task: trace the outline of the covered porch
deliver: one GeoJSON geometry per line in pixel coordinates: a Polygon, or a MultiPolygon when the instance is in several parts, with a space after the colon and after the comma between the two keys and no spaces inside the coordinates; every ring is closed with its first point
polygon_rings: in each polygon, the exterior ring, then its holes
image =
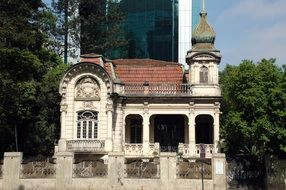
{"type": "Polygon", "coordinates": [[[124,136],[124,152],[126,157],[151,157],[158,156],[162,153],[167,152],[172,152],[185,157],[199,157],[202,145],[205,150],[206,157],[211,158],[213,153],[215,153],[214,132],[214,118],[210,115],[201,114],[194,117],[192,122],[189,120],[193,118],[184,114],[153,114],[148,117],[140,114],[129,114],[125,117],[124,136]]]}

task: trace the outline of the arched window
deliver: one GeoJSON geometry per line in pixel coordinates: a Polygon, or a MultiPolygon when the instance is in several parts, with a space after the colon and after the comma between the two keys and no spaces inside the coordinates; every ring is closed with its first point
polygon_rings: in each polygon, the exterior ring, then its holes
{"type": "Polygon", "coordinates": [[[204,66],[203,65],[200,69],[200,83],[208,83],[208,68],[204,66]]]}
{"type": "Polygon", "coordinates": [[[94,111],[80,111],[79,113],[78,111],[77,124],[77,139],[97,139],[98,137],[98,113],[94,111]]]}

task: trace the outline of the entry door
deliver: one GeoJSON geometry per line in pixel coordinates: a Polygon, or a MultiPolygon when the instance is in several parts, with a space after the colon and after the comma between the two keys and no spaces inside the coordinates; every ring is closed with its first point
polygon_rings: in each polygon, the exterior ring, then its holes
{"type": "Polygon", "coordinates": [[[162,152],[177,152],[178,150],[178,144],[184,142],[184,120],[183,116],[179,115],[159,115],[155,117],[154,125],[155,124],[154,130],[155,138],[155,142],[159,142],[160,143],[160,147],[162,152]]]}

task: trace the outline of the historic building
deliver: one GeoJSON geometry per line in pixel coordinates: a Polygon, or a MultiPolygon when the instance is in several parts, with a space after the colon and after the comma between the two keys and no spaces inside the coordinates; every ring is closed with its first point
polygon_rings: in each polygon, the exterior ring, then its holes
{"type": "Polygon", "coordinates": [[[188,189],[225,190],[227,185],[226,180],[226,163],[224,154],[220,153],[219,128],[221,92],[218,80],[218,68],[221,58],[220,52],[214,47],[215,37],[215,32],[206,19],[207,13],[203,8],[198,26],[193,33],[191,50],[187,51],[186,60],[190,68],[186,71],[183,66],[177,63],[146,59],[127,59],[109,60],[100,55],[92,54],[83,55],[81,62],[73,65],[64,75],[60,83],[59,91],[62,97],[61,104],[61,135],[53,158],[49,159],[23,162],[22,153],[17,152],[5,153],[3,166],[0,162],[0,189],[8,190],[13,189],[59,189],[132,190],[136,189],[163,190],[188,189]]]}
{"type": "Polygon", "coordinates": [[[130,158],[153,157],[163,152],[177,152],[186,157],[198,158],[200,154],[199,144],[205,144],[206,156],[211,158],[213,153],[219,153],[219,127],[221,92],[218,81],[218,68],[221,58],[220,51],[214,47],[215,33],[213,29],[208,23],[206,17],[207,13],[203,9],[199,23],[193,33],[192,42],[192,49],[187,52],[186,61],[189,66],[189,70],[185,70],[181,65],[177,63],[144,59],[128,59],[108,60],[100,55],[92,54],[83,55],[81,62],[72,66],[63,77],[59,89],[62,96],[61,109],[61,137],[59,141],[58,151],[70,151],[76,154],[96,154],[103,156],[111,152],[120,152],[130,158]]]}

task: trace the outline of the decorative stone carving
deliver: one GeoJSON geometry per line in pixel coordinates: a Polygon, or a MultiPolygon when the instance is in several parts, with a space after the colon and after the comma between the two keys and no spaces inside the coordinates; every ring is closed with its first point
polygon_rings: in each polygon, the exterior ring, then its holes
{"type": "Polygon", "coordinates": [[[99,100],[100,96],[99,98],[100,89],[99,86],[95,80],[89,77],[84,77],[86,78],[81,79],[76,86],[76,96],[75,94],[76,99],[94,99],[99,100]]]}
{"type": "Polygon", "coordinates": [[[60,111],[63,112],[67,112],[68,105],[65,103],[61,104],[61,106],[60,111]]]}
{"type": "Polygon", "coordinates": [[[112,99],[108,98],[107,101],[106,107],[107,111],[112,111],[113,113],[113,103],[112,99]]]}
{"type": "Polygon", "coordinates": [[[87,108],[91,109],[89,108],[94,108],[93,102],[91,101],[84,101],[83,103],[83,107],[86,109],[87,108]]]}

